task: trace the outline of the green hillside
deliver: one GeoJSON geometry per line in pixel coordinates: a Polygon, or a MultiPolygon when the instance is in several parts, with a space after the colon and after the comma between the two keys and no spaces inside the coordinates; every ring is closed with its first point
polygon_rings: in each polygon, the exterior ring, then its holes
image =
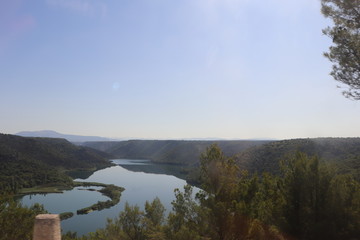
{"type": "Polygon", "coordinates": [[[278,141],[265,144],[261,146],[250,148],[238,154],[237,157],[238,162],[241,167],[254,172],[261,172],[265,171],[274,172],[279,172],[279,161],[293,155],[296,151],[300,151],[310,155],[317,155],[322,160],[336,165],[338,169],[341,173],[350,173],[355,174],[359,179],[360,165],[360,138],[317,138],[313,139],[297,139],[278,141]]]}
{"type": "MultiPolygon", "coordinates": [[[[227,156],[235,156],[239,166],[244,169],[254,172],[262,172],[267,171],[275,173],[279,172],[279,161],[293,155],[298,151],[303,152],[311,156],[316,154],[323,161],[334,164],[340,173],[350,173],[360,179],[360,138],[317,138],[309,139],[296,139],[276,141],[248,141],[244,140],[240,141],[197,141],[175,140],[135,140],[115,142],[90,142],[84,143],[84,145],[102,151],[106,152],[118,158],[137,159],[147,159],[159,163],[165,163],[185,165],[189,167],[187,171],[197,165],[201,153],[205,151],[207,147],[216,142],[227,156]]],[[[187,177],[192,179],[196,177],[196,173],[194,177],[187,177]]]]}
{"type": "Polygon", "coordinates": [[[0,189],[7,189],[13,191],[25,187],[30,187],[41,184],[54,183],[69,183],[70,179],[63,173],[67,170],[80,169],[94,169],[109,166],[110,164],[107,159],[110,158],[110,155],[90,148],[76,146],[63,139],[43,138],[29,138],[4,134],[0,134],[0,189]]]}
{"type": "Polygon", "coordinates": [[[205,151],[207,147],[214,143],[218,143],[221,149],[228,155],[234,155],[248,148],[265,144],[271,141],[252,141],[248,140],[228,141],[199,141],[177,140],[128,140],[130,141],[110,142],[88,142],[83,144],[86,146],[91,147],[108,153],[118,158],[135,159],[146,159],[154,161],[152,162],[175,164],[192,165],[198,163],[201,153],[205,151]]]}

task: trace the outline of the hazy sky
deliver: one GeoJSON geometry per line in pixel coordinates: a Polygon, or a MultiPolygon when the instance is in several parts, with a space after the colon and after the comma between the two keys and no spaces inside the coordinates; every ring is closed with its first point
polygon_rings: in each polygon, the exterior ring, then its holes
{"type": "Polygon", "coordinates": [[[126,138],[271,138],[282,139],[305,137],[351,137],[360,136],[360,102],[352,101],[343,97],[337,83],[329,75],[331,64],[322,55],[332,42],[320,31],[331,22],[322,17],[319,0],[10,0],[0,0],[0,133],[15,133],[19,131],[49,129],[71,134],[126,138]]]}

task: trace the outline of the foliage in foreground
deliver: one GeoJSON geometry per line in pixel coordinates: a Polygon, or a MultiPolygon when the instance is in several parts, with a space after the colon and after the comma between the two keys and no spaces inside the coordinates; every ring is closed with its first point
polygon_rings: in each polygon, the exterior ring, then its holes
{"type": "Polygon", "coordinates": [[[183,192],[176,188],[175,193],[176,199],[172,202],[173,210],[164,222],[164,208],[159,199],[146,203],[144,212],[137,206],[126,205],[124,211],[119,214],[118,218],[108,221],[106,227],[77,239],[74,233],[68,233],[62,237],[66,240],[78,239],[85,240],[105,239],[114,240],[121,239],[137,240],[168,239],[172,240],[199,239],[229,240],[242,239],[267,239],[271,240],[284,239],[352,239],[360,235],[360,184],[349,175],[338,175],[329,167],[319,162],[318,157],[309,157],[302,153],[298,153],[293,157],[282,162],[281,176],[275,176],[268,174],[250,176],[247,172],[239,169],[232,158],[227,158],[217,146],[213,145],[202,155],[201,162],[202,190],[194,196],[192,186],[185,186],[183,192]]]}
{"type": "Polygon", "coordinates": [[[324,29],[323,33],[332,39],[334,46],[331,46],[329,50],[325,55],[333,64],[333,68],[331,74],[335,80],[336,80],[348,86],[348,90],[342,93],[347,97],[356,100],[360,100],[360,0],[322,0],[322,12],[324,16],[329,18],[334,22],[334,26],[324,29]]]}
{"type": "Polygon", "coordinates": [[[15,201],[10,197],[0,196],[0,240],[18,240],[16,239],[28,240],[32,239],[32,234],[35,218],[35,216],[46,212],[41,204],[35,204],[29,208],[27,207],[23,207],[20,203],[15,201]]]}
{"type": "MultiPolygon", "coordinates": [[[[266,173],[261,176],[250,175],[245,171],[240,170],[233,159],[225,156],[217,146],[213,145],[202,155],[200,170],[201,174],[202,190],[195,195],[191,186],[185,186],[183,192],[175,188],[175,199],[172,203],[173,210],[166,219],[164,215],[165,210],[159,199],[146,203],[143,211],[137,206],[125,205],[125,209],[117,218],[108,220],[106,227],[86,236],[76,237],[76,233],[68,233],[63,236],[63,240],[118,240],[137,240],[168,239],[172,240],[199,239],[229,240],[244,239],[267,239],[271,240],[292,239],[353,239],[360,235],[360,184],[350,175],[338,175],[336,171],[320,162],[317,157],[311,157],[299,152],[291,158],[282,161],[281,174],[276,176],[266,173]]],[[[28,209],[11,200],[3,198],[0,202],[0,239],[31,239],[32,231],[35,215],[44,211],[40,204],[28,209]],[[22,228],[15,227],[20,223],[22,228]]]]}

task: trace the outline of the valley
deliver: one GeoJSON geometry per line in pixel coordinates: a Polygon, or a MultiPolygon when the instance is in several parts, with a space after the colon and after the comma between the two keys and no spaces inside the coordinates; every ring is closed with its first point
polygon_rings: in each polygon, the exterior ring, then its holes
{"type": "MultiPolygon", "coordinates": [[[[359,177],[360,138],[329,138],[253,141],[244,140],[230,141],[147,140],[137,140],[71,143],[65,139],[29,137],[0,134],[0,186],[5,194],[19,194],[23,205],[29,207],[36,203],[42,203],[47,211],[61,214],[63,233],[68,231],[77,232],[78,236],[86,235],[98,229],[108,228],[107,218],[117,219],[129,204],[142,208],[146,202],[159,198],[164,205],[167,214],[176,210],[174,202],[182,194],[179,189],[183,189],[186,184],[202,187],[204,196],[213,190],[225,203],[233,197],[226,192],[234,180],[248,192],[249,202],[246,208],[257,216],[259,209],[254,204],[260,204],[267,199],[267,194],[285,184],[290,190],[292,185],[288,181],[292,181],[287,175],[291,165],[311,178],[316,174],[320,174],[326,183],[321,191],[328,195],[332,202],[336,194],[331,190],[341,188],[341,184],[357,186],[359,177]],[[260,200],[247,188],[255,183],[255,191],[265,191],[263,187],[271,189],[260,200]],[[215,166],[220,177],[211,175],[204,179],[204,167],[211,168],[215,166]]],[[[284,192],[265,204],[273,204],[283,198],[288,200],[278,203],[284,217],[287,204],[291,204],[292,198],[291,192],[284,192]]],[[[353,189],[349,189],[343,196],[356,202],[356,194],[351,196],[353,189]]],[[[281,222],[273,221],[271,215],[265,221],[285,229],[281,222]]],[[[314,187],[305,177],[299,180],[310,189],[314,187]]],[[[327,203],[324,214],[328,212],[333,203],[327,203]]],[[[271,211],[281,211],[273,205],[269,205],[271,211]]],[[[307,194],[307,190],[299,186],[299,190],[307,194]]],[[[201,192],[199,188],[194,187],[194,193],[201,192]]],[[[351,210],[350,215],[356,219],[355,212],[351,210]]],[[[350,209],[357,209],[353,202],[350,209]]],[[[242,190],[234,188],[241,195],[242,190]]],[[[195,195],[187,197],[195,199],[195,195]]],[[[293,228],[293,234],[297,234],[293,228]]],[[[226,230],[229,234],[232,230],[226,230]]]]}

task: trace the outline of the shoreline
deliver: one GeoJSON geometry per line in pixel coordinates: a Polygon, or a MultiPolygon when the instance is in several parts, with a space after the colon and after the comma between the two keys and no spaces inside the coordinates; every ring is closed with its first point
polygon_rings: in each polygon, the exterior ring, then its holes
{"type": "MultiPolygon", "coordinates": [[[[106,208],[109,208],[117,204],[120,200],[121,194],[125,189],[125,188],[111,184],[107,184],[95,182],[83,182],[73,181],[72,185],[68,186],[53,184],[41,185],[30,188],[24,188],[19,191],[15,196],[16,198],[20,198],[27,195],[46,194],[50,194],[55,193],[60,194],[65,191],[72,190],[77,187],[86,187],[81,189],[82,190],[90,191],[94,191],[98,192],[107,197],[111,200],[104,201],[100,201],[90,206],[77,210],[75,214],[79,215],[87,214],[93,211],[100,211],[106,208]],[[101,189],[97,190],[89,187],[101,187],[101,189]],[[86,189],[87,186],[90,189],[86,189]]],[[[75,213],[69,212],[60,213],[61,221],[72,217],[75,213]]]]}

